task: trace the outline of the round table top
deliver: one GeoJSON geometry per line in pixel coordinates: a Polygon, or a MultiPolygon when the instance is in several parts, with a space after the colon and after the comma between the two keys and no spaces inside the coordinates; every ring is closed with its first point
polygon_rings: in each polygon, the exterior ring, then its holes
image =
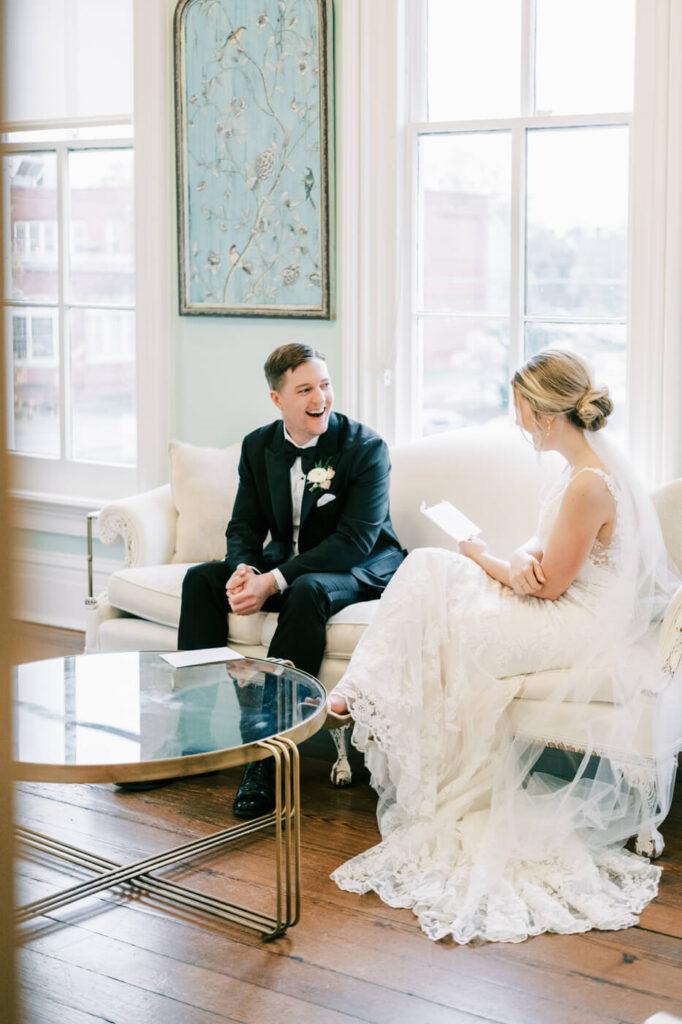
{"type": "Polygon", "coordinates": [[[325,719],[325,689],[308,673],[263,660],[243,658],[175,668],[158,652],[119,652],[69,656],[22,664],[14,668],[14,777],[31,781],[78,782],[129,782],[196,774],[241,764],[268,756],[266,749],[255,744],[270,737],[285,736],[297,744],[320,729],[325,719]]]}

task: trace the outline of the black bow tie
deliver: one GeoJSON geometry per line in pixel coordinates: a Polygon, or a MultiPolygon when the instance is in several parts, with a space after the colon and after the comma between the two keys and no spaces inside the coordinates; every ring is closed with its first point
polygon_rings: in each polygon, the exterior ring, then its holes
{"type": "Polygon", "coordinates": [[[303,472],[307,474],[314,464],[316,452],[316,446],[312,446],[308,448],[302,448],[298,447],[286,439],[283,444],[282,457],[290,467],[294,464],[295,460],[300,457],[303,472]]]}

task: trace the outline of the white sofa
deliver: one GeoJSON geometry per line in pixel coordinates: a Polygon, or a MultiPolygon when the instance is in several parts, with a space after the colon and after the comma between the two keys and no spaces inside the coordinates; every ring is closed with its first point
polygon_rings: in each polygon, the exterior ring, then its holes
{"type": "MultiPolygon", "coordinates": [[[[125,567],[111,575],[107,593],[89,599],[86,650],[175,650],[182,581],[189,564],[224,555],[224,531],[236,489],[238,449],[203,449],[171,443],[171,484],[108,505],[99,512],[99,537],[108,544],[124,539],[126,554],[125,567]]],[[[418,546],[455,547],[454,543],[420,512],[420,504],[448,499],[482,527],[484,535],[494,553],[507,554],[533,532],[541,490],[559,471],[559,458],[548,454],[539,459],[516,430],[471,429],[434,436],[392,448],[391,514],[396,532],[408,551],[418,546]]],[[[608,720],[607,732],[613,736],[611,715],[627,715],[627,710],[601,701],[598,706],[566,702],[549,717],[543,697],[554,673],[527,674],[510,709],[516,731],[548,740],[548,745],[575,750],[582,749],[585,725],[608,720]]],[[[328,621],[326,653],[318,676],[328,690],[338,681],[358,640],[376,610],[377,601],[349,606],[328,621]]],[[[273,612],[246,617],[228,615],[228,644],[246,655],[264,657],[277,620],[273,612]]],[[[682,572],[682,478],[660,489],[654,495],[669,553],[682,572]]],[[[682,586],[670,606],[660,630],[661,657],[670,672],[677,671],[682,653],[682,586]]],[[[652,697],[650,718],[643,723],[632,771],[640,771],[650,753],[652,736],[666,710],[652,697]]],[[[342,752],[333,774],[336,781],[348,781],[349,769],[342,752]]]]}

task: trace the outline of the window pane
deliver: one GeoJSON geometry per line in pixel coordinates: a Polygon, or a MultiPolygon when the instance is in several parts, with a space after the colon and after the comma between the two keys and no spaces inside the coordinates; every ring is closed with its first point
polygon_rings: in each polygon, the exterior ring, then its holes
{"type": "Polygon", "coordinates": [[[536,110],[540,112],[565,113],[589,113],[631,111],[633,104],[635,0],[537,0],[536,31],[536,110]]]}
{"type": "Polygon", "coordinates": [[[607,385],[615,407],[608,421],[609,435],[617,435],[613,438],[624,447],[625,431],[626,376],[627,365],[626,352],[626,325],[533,323],[526,325],[525,350],[527,359],[548,346],[562,348],[575,352],[586,360],[590,367],[597,383],[607,385]]]}
{"type": "Polygon", "coordinates": [[[1,63],[8,121],[44,121],[49,119],[124,114],[132,113],[132,0],[6,0],[6,27],[1,63]]]}
{"type": "Polygon", "coordinates": [[[419,171],[421,238],[419,269],[419,302],[423,309],[483,313],[509,313],[511,144],[508,132],[480,132],[423,136],[420,141],[419,171]]]}
{"type": "Polygon", "coordinates": [[[56,155],[52,153],[31,152],[3,157],[3,180],[9,184],[9,201],[7,213],[10,219],[9,232],[5,228],[6,258],[11,262],[5,277],[8,282],[9,298],[56,301],[58,288],[57,265],[57,218],[56,155]]]}
{"type": "Polygon", "coordinates": [[[135,374],[135,351],[134,316],[133,311],[73,309],[70,313],[72,427],[71,445],[73,458],[133,465],[136,459],[135,374]]]}
{"type": "Polygon", "coordinates": [[[516,0],[428,0],[428,119],[438,121],[515,116],[520,113],[521,1],[516,0]]]}
{"type": "Polygon", "coordinates": [[[508,321],[480,318],[425,317],[418,319],[423,369],[422,394],[422,432],[426,435],[462,426],[481,424],[505,418],[508,404],[509,386],[508,354],[509,344],[508,321]]]}
{"type": "Polygon", "coordinates": [[[59,419],[59,376],[57,311],[43,308],[8,307],[6,311],[7,336],[12,338],[13,354],[12,392],[13,396],[12,416],[14,440],[11,449],[22,453],[56,457],[59,453],[60,426],[59,419]]]}
{"type": "Polygon", "coordinates": [[[528,159],[526,267],[527,271],[526,312],[532,315],[557,314],[624,317],[626,313],[628,200],[628,129],[624,127],[533,130],[528,132],[528,159]]]}
{"type": "Polygon", "coordinates": [[[70,249],[71,253],[70,296],[73,301],[133,304],[134,298],[133,152],[127,148],[106,150],[72,151],[69,155],[69,178],[71,201],[70,249]]]}
{"type": "Polygon", "coordinates": [[[34,361],[43,360],[56,360],[56,339],[53,319],[48,315],[40,315],[34,313],[31,323],[31,356],[34,361]]]}

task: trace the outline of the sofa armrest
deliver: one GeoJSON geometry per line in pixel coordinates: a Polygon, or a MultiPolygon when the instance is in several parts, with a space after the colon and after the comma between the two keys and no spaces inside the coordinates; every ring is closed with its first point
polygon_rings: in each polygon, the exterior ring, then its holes
{"type": "Polygon", "coordinates": [[[665,670],[673,676],[682,660],[682,584],[670,602],[661,625],[659,635],[659,648],[665,670]]]}
{"type": "Polygon", "coordinates": [[[172,499],[170,485],[167,484],[149,491],[113,502],[101,509],[98,519],[98,532],[100,540],[108,546],[122,539],[125,546],[125,568],[169,563],[175,550],[177,511],[172,499]]]}

